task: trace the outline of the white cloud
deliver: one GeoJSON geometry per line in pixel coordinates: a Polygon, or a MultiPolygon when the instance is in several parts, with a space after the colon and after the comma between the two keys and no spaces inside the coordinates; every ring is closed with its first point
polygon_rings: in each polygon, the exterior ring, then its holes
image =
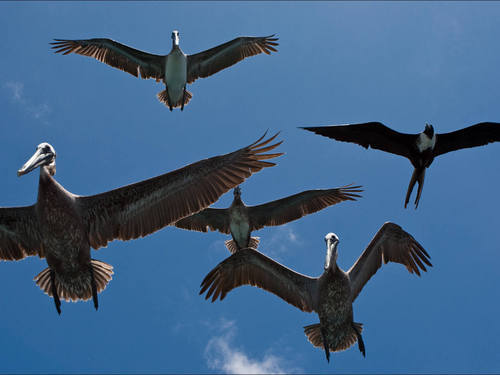
{"type": "Polygon", "coordinates": [[[216,370],[221,370],[228,374],[236,374],[289,373],[293,370],[284,367],[284,359],[269,353],[264,354],[263,360],[249,358],[243,351],[235,346],[233,342],[237,328],[236,327],[234,321],[222,320],[220,329],[223,331],[222,335],[211,338],[208,343],[205,349],[205,355],[209,368],[216,370]]]}
{"type": "Polygon", "coordinates": [[[40,104],[36,104],[32,102],[24,95],[24,84],[21,82],[17,82],[9,81],[4,84],[4,88],[5,88],[11,91],[11,98],[13,102],[17,103],[23,107],[31,116],[38,120],[43,120],[43,118],[51,112],[50,108],[47,103],[40,104]]]}
{"type": "Polygon", "coordinates": [[[262,251],[269,255],[269,256],[279,258],[281,254],[285,253],[290,251],[290,245],[300,245],[302,242],[300,238],[296,232],[295,232],[290,224],[286,224],[272,229],[272,235],[264,237],[259,247],[262,247],[262,251]]]}

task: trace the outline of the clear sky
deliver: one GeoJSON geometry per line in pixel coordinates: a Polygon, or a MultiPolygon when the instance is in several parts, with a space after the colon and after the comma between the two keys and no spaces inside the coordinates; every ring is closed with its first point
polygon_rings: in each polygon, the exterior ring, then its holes
{"type": "MultiPolygon", "coordinates": [[[[115,276],[101,296],[97,313],[91,302],[63,303],[61,317],[56,313],[53,301],[36,286],[32,278],[48,265],[35,256],[18,262],[1,262],[0,372],[84,372],[222,372],[380,373],[385,372],[499,372],[500,316],[499,230],[500,144],[455,152],[436,158],[427,175],[419,210],[402,208],[412,169],[408,159],[314,135],[296,127],[379,121],[401,132],[418,133],[428,121],[439,132],[447,132],[485,121],[500,121],[500,49],[500,3],[360,2],[276,2],[89,3],[65,2],[0,2],[1,57],[0,66],[1,160],[0,206],[32,205],[37,197],[38,171],[18,179],[16,172],[43,140],[52,143],[57,153],[57,179],[68,191],[83,195],[95,194],[164,173],[201,159],[229,152],[253,142],[267,129],[281,132],[283,155],[275,167],[259,172],[241,186],[246,204],[259,204],[309,189],[338,187],[348,183],[362,184],[365,190],[359,202],[345,202],[281,227],[270,227],[253,234],[261,237],[261,251],[297,271],[314,277],[322,272],[325,253],[323,236],[333,230],[340,238],[338,263],[348,270],[385,220],[396,222],[415,237],[431,255],[434,267],[420,278],[409,274],[401,264],[387,264],[370,280],[354,304],[354,320],[364,324],[365,359],[355,347],[333,355],[329,365],[323,351],[310,346],[301,327],[318,322],[317,315],[302,312],[273,295],[247,285],[231,292],[224,301],[212,304],[197,295],[202,278],[229,254],[222,244],[228,237],[217,232],[205,234],[168,227],[143,239],[128,242],[114,241],[106,248],[92,252],[92,257],[114,265],[115,276]],[[81,39],[105,36],[150,53],[165,54],[171,50],[171,30],[179,29],[182,50],[190,55],[243,35],[279,35],[278,54],[256,56],[188,87],[194,97],[184,111],[169,112],[155,97],[164,87],[153,80],[140,80],[88,57],[55,55],[48,46],[52,38],[81,39]]],[[[229,192],[214,207],[228,207],[233,197],[229,192]]]]}

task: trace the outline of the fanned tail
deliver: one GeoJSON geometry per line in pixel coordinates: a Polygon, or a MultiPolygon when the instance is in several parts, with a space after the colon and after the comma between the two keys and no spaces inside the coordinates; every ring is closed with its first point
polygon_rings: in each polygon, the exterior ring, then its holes
{"type": "MultiPolygon", "coordinates": [[[[229,240],[225,241],[225,245],[228,250],[233,254],[238,250],[238,247],[235,241],[231,239],[232,240],[229,240]]],[[[250,237],[250,238],[248,246],[250,248],[257,249],[260,242],[260,237],[250,237]]]]}
{"type": "MultiPolygon", "coordinates": [[[[33,278],[37,285],[50,297],[54,297],[53,291],[55,290],[59,298],[68,301],[89,300],[92,296],[91,272],[82,272],[75,277],[67,278],[61,277],[56,274],[55,279],[55,287],[53,290],[53,282],[51,276],[51,270],[49,266],[33,278]]],[[[113,271],[113,267],[106,263],[92,259],[91,264],[93,271],[97,292],[99,293],[104,290],[109,282],[112,278],[113,271]]]]}
{"type": "Polygon", "coordinates": [[[334,352],[346,350],[358,340],[359,351],[365,356],[365,346],[361,334],[364,326],[360,323],[352,322],[351,326],[352,330],[345,332],[339,332],[339,335],[335,338],[336,342],[332,343],[327,341],[326,336],[322,331],[320,323],[309,325],[304,327],[304,331],[310,343],[315,347],[326,349],[325,352],[328,362],[330,357],[329,352],[334,352]]]}
{"type": "MultiPolygon", "coordinates": [[[[182,96],[177,102],[173,103],[169,103],[167,91],[167,89],[166,89],[157,94],[157,96],[158,100],[163,103],[168,107],[176,108],[177,107],[181,107],[182,103],[182,96]]],[[[184,106],[188,104],[192,97],[192,93],[191,93],[187,90],[186,90],[184,102],[184,106]]]]}

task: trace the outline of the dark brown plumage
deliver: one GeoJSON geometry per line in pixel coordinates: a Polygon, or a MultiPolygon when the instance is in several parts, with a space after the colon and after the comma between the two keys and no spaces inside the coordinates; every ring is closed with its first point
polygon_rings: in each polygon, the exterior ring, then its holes
{"type": "Polygon", "coordinates": [[[362,324],[354,322],[352,304],[367,281],[373,276],[383,263],[392,262],[403,264],[410,273],[415,273],[420,276],[420,271],[426,271],[425,265],[430,266],[429,256],[422,246],[409,234],[396,224],[387,222],[380,229],[359,258],[347,273],[342,270],[336,264],[338,237],[330,232],[325,238],[327,245],[327,255],[323,274],[315,278],[303,275],[284,266],[254,249],[248,248],[239,250],[210,271],[201,283],[200,295],[206,292],[205,299],[212,298],[212,303],[219,298],[223,300],[229,291],[243,285],[254,285],[274,294],[303,311],[318,313],[320,323],[304,327],[309,341],[315,346],[324,348],[328,360],[331,352],[345,350],[358,341],[360,351],[365,355],[365,347],[361,336],[362,324]]]}
{"type": "Polygon", "coordinates": [[[354,201],[361,196],[355,193],[362,193],[361,186],[352,186],[348,185],[339,188],[310,190],[260,205],[254,206],[246,206],[241,199],[241,191],[239,187],[234,189],[234,199],[230,207],[225,209],[209,208],[175,222],[176,226],[185,229],[206,232],[210,230],[232,235],[232,240],[225,241],[227,248],[232,253],[242,248],[250,247],[257,248],[259,241],[259,237],[251,237],[251,232],[267,226],[273,226],[282,225],[335,204],[348,200],[354,201]]]}
{"type": "Polygon", "coordinates": [[[35,153],[17,174],[22,175],[40,167],[40,178],[37,204],[29,207],[0,208],[0,260],[17,260],[33,254],[46,259],[49,267],[35,278],[37,284],[48,294],[54,297],[56,308],[60,312],[59,298],[76,301],[93,297],[97,309],[97,295],[111,279],[112,266],[90,258],[90,247],[97,249],[116,239],[127,240],[144,236],[160,229],[211,204],[221,195],[261,169],[276,164],[264,160],[279,157],[282,153],[264,154],[282,143],[268,144],[276,138],[277,134],[264,141],[264,136],[250,145],[231,153],[202,160],[169,173],[107,192],[91,196],[78,196],[67,191],[54,179],[55,167],[55,150],[47,143],[40,144],[35,153]]]}

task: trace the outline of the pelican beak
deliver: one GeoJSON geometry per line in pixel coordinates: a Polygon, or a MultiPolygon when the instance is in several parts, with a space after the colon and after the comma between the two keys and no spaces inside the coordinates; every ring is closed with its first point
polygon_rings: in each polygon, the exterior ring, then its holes
{"type": "Polygon", "coordinates": [[[326,242],[327,244],[327,253],[325,261],[325,270],[329,269],[332,264],[332,260],[334,263],[337,259],[333,259],[335,256],[337,252],[337,246],[339,241],[338,238],[334,238],[332,237],[333,238],[328,238],[326,242]]]}
{"type": "Polygon", "coordinates": [[[38,148],[31,158],[17,171],[17,175],[20,176],[24,175],[30,172],[40,166],[44,164],[47,160],[52,158],[54,156],[52,152],[44,152],[42,148],[38,148]]]}

